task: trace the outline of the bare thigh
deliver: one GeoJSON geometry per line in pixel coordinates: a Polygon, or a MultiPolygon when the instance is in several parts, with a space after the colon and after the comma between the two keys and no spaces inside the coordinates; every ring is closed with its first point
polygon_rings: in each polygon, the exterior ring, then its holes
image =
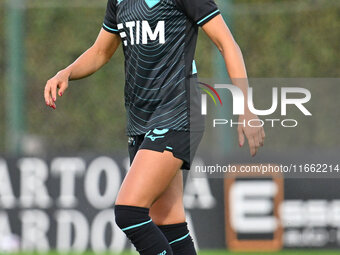
{"type": "Polygon", "coordinates": [[[166,190],[155,202],[152,206],[150,210],[150,215],[155,224],[160,225],[164,225],[180,223],[185,222],[185,213],[183,203],[183,178],[182,171],[178,171],[176,175],[166,190]]]}
{"type": "Polygon", "coordinates": [[[183,162],[179,159],[174,157],[170,151],[159,152],[143,149],[138,151],[136,155],[129,171],[122,184],[116,200],[116,205],[126,205],[150,208],[153,203],[165,192],[170,185],[177,174],[183,162]]]}

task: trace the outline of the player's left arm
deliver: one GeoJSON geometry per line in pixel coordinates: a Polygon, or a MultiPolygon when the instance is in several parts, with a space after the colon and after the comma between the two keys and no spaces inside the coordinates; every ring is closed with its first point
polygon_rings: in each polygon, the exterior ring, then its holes
{"type": "Polygon", "coordinates": [[[224,59],[228,72],[233,84],[241,89],[243,92],[245,100],[245,114],[239,116],[239,122],[243,122],[245,119],[246,126],[240,125],[238,127],[238,131],[239,143],[241,147],[244,145],[245,140],[244,135],[247,138],[251,155],[255,156],[260,146],[263,146],[265,135],[263,127],[251,127],[247,125],[248,120],[259,118],[257,116],[250,112],[247,104],[248,92],[248,86],[247,73],[242,53],[239,46],[234,39],[228,27],[224,21],[222,15],[218,15],[202,26],[203,30],[214,43],[221,53],[224,59]]]}

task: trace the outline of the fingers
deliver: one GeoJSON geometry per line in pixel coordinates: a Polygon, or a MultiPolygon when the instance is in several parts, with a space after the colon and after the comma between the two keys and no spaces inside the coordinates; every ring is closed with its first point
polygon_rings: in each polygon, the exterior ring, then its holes
{"type": "Polygon", "coordinates": [[[66,82],[64,82],[60,84],[58,94],[60,97],[63,95],[68,86],[68,83],[66,82]]]}
{"type": "Polygon", "coordinates": [[[259,133],[258,132],[253,135],[253,136],[255,144],[256,150],[257,151],[260,146],[260,145],[262,138],[259,137],[259,133]]]}
{"type": "Polygon", "coordinates": [[[263,140],[264,140],[266,136],[265,133],[263,126],[261,129],[261,136],[263,140]]]}
{"type": "Polygon", "coordinates": [[[259,142],[259,146],[262,147],[264,146],[264,139],[262,138],[261,131],[258,132],[259,142]]]}
{"type": "Polygon", "coordinates": [[[51,88],[52,84],[50,80],[49,80],[46,85],[45,87],[44,94],[45,101],[46,105],[52,107],[54,110],[56,107],[51,96],[51,92],[52,86],[51,88]]]}
{"type": "Polygon", "coordinates": [[[263,127],[249,127],[251,126],[244,127],[239,125],[238,130],[238,135],[240,147],[242,147],[243,146],[245,141],[245,137],[247,138],[251,156],[253,156],[254,157],[257,153],[258,149],[264,145],[265,133],[263,127]]]}
{"type": "Polygon", "coordinates": [[[62,96],[67,88],[68,87],[68,83],[69,75],[66,74],[68,73],[58,72],[56,75],[47,82],[45,87],[44,96],[46,104],[54,109],[56,109],[56,105],[55,103],[57,99],[57,91],[59,96],[62,96]]]}
{"type": "MultiPolygon", "coordinates": [[[[259,148],[263,146],[264,144],[264,138],[265,136],[263,128],[250,132],[248,130],[248,135],[246,135],[248,142],[251,156],[253,156],[254,157],[257,153],[259,148]]],[[[240,137],[240,132],[239,135],[240,137]]]]}
{"type": "Polygon", "coordinates": [[[55,80],[54,82],[51,82],[51,90],[52,100],[53,100],[52,102],[54,106],[56,101],[57,88],[58,84],[55,80]]]}
{"type": "Polygon", "coordinates": [[[262,127],[260,131],[259,131],[260,145],[262,148],[264,145],[264,139],[265,137],[263,135],[264,132],[262,127]]]}
{"type": "Polygon", "coordinates": [[[47,82],[45,86],[44,95],[46,105],[49,106],[51,105],[50,90],[49,82],[47,82]]]}
{"type": "Polygon", "coordinates": [[[245,140],[245,138],[242,128],[238,128],[238,135],[239,145],[241,148],[244,144],[245,140]]]}
{"type": "Polygon", "coordinates": [[[251,136],[246,139],[248,139],[248,143],[250,151],[251,156],[253,156],[253,158],[256,154],[257,150],[256,144],[255,146],[255,141],[253,136],[251,136]]]}
{"type": "Polygon", "coordinates": [[[259,140],[258,133],[255,133],[252,137],[253,142],[254,142],[253,146],[254,146],[253,150],[251,150],[251,156],[255,157],[254,156],[258,153],[257,152],[260,146],[260,142],[259,140]]]}
{"type": "Polygon", "coordinates": [[[44,94],[45,101],[46,105],[47,105],[53,108],[54,109],[56,109],[56,103],[55,105],[56,97],[57,82],[50,80],[49,80],[46,85],[45,87],[44,94]]]}

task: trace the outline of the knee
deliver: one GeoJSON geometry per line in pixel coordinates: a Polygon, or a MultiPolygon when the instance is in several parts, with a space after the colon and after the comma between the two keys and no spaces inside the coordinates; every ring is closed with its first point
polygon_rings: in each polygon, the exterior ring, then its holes
{"type": "Polygon", "coordinates": [[[119,206],[115,206],[114,210],[115,214],[115,221],[118,226],[118,227],[123,228],[122,226],[125,225],[126,220],[127,222],[127,216],[129,215],[124,214],[124,213],[121,207],[119,206]]]}
{"type": "Polygon", "coordinates": [[[150,219],[149,214],[149,209],[147,208],[131,206],[120,205],[116,205],[114,209],[115,215],[115,221],[119,228],[123,229],[124,228],[129,227],[132,225],[137,224],[141,222],[146,221],[150,219]]]}

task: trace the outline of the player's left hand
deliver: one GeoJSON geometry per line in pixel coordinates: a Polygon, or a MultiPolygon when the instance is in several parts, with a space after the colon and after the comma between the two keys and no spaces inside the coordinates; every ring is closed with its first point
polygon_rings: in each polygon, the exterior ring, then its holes
{"type": "Polygon", "coordinates": [[[245,142],[245,137],[247,138],[249,146],[251,156],[255,156],[259,148],[263,146],[264,145],[265,133],[263,127],[262,127],[259,119],[256,115],[249,112],[239,116],[239,122],[245,124],[239,124],[238,127],[238,132],[239,144],[242,148],[245,142]],[[251,122],[252,127],[247,124],[249,120],[253,120],[251,122]],[[258,127],[253,127],[255,126],[260,126],[258,127]],[[257,120],[259,121],[254,121],[257,120]]]}

